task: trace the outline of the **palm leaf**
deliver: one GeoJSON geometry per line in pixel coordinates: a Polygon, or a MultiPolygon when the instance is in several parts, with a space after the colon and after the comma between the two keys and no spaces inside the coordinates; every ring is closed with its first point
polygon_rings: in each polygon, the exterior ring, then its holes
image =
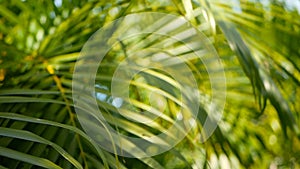
{"type": "MultiPolygon", "coordinates": [[[[299,111],[298,98],[300,79],[298,40],[299,40],[299,13],[287,10],[285,5],[277,2],[264,5],[259,2],[243,1],[236,3],[225,3],[218,1],[196,1],[184,0],[143,2],[139,1],[107,1],[103,2],[85,1],[54,1],[13,0],[0,3],[0,128],[0,154],[1,168],[34,168],[38,166],[46,168],[212,168],[270,168],[274,165],[291,166],[299,167],[299,111]],[[79,81],[72,80],[76,62],[80,54],[80,50],[93,33],[101,27],[106,26],[113,20],[132,13],[138,13],[146,11],[156,11],[184,16],[194,26],[208,37],[207,44],[213,44],[224,68],[216,66],[215,60],[203,46],[203,39],[194,36],[193,29],[188,29],[175,20],[165,17],[147,18],[148,23],[141,28],[147,31],[166,32],[177,39],[171,39],[150,33],[127,39],[116,39],[116,37],[126,37],[130,28],[135,26],[120,19],[105,36],[107,44],[114,40],[118,42],[105,57],[100,66],[92,63],[83,66],[89,67],[98,66],[97,71],[95,93],[81,96],[88,100],[98,97],[97,103],[106,121],[106,127],[110,127],[122,134],[147,140],[149,136],[154,136],[167,130],[181,116],[178,112],[182,106],[187,109],[192,105],[182,102],[177,91],[183,88],[178,81],[165,73],[154,69],[149,69],[134,77],[131,82],[122,78],[118,78],[118,83],[130,83],[130,98],[124,99],[123,103],[131,103],[131,109],[123,108],[118,113],[110,87],[114,73],[122,60],[137,53],[136,60],[147,57],[147,50],[155,48],[164,50],[166,55],[176,55],[184,60],[156,56],[160,64],[166,64],[187,74],[179,65],[186,62],[196,80],[201,102],[195,125],[184,139],[171,150],[159,155],[143,158],[130,154],[132,148],[144,153],[140,146],[127,139],[118,140],[119,135],[112,133],[89,119],[78,120],[74,110],[77,108],[92,115],[95,110],[88,102],[76,108],[72,97],[83,94],[72,92],[72,83],[79,87],[86,86],[81,82],[90,74],[79,74],[79,81]],[[210,102],[214,95],[211,85],[223,81],[224,69],[227,82],[226,102],[222,119],[211,138],[205,126],[207,118],[210,124],[214,123],[212,106],[221,107],[224,100],[224,86],[220,85],[213,86],[216,98],[215,102],[210,102]],[[136,158],[121,157],[103,150],[91,136],[84,133],[82,124],[91,126],[99,138],[108,142],[115,151],[127,153],[136,158]],[[149,104],[152,100],[146,97],[153,91],[158,92],[154,100],[165,100],[166,109],[149,104]],[[132,120],[150,121],[152,116],[163,115],[157,120],[150,123],[138,123],[132,120]],[[151,115],[141,114],[134,110],[150,110],[151,115]],[[195,57],[195,53],[203,57],[203,61],[195,57]],[[163,85],[169,86],[169,89],[162,88],[163,85]]],[[[168,140],[156,139],[151,140],[153,144],[170,145],[177,133],[169,133],[168,140]]],[[[139,64],[123,66],[121,72],[139,70],[139,64]]],[[[176,126],[176,132],[183,133],[184,129],[180,126],[176,126]]],[[[182,93],[188,97],[190,91],[182,93]]]]}

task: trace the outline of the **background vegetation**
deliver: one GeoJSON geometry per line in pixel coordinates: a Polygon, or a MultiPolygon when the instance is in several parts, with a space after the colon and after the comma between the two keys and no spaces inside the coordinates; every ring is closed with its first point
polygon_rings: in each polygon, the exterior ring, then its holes
{"type": "MultiPolygon", "coordinates": [[[[263,1],[251,0],[236,1],[176,0],[145,0],[139,1],[117,0],[105,1],[83,0],[57,0],[53,1],[39,0],[0,0],[0,168],[35,168],[40,167],[51,168],[211,168],[300,168],[300,97],[300,24],[299,9],[283,1],[269,0],[263,1]],[[199,133],[203,122],[199,116],[197,124],[183,141],[170,151],[150,158],[127,158],[116,156],[101,149],[83,132],[77,120],[72,101],[72,76],[74,65],[82,47],[91,35],[104,25],[126,14],[150,11],[176,14],[184,16],[210,39],[217,51],[224,65],[227,81],[227,98],[223,118],[213,136],[203,144],[199,142],[199,133]]],[[[129,134],[139,137],[141,132],[163,131],[163,124],[143,127],[117,115],[112,107],[112,100],[109,96],[109,86],[113,70],[109,68],[97,72],[105,76],[97,82],[108,86],[96,90],[107,95],[106,99],[99,101],[99,106],[105,113],[114,115],[110,122],[112,126],[119,125],[124,134],[129,134]]],[[[107,56],[103,63],[113,67],[120,61],[114,56],[122,54],[121,49],[107,56]]],[[[202,87],[208,79],[207,75],[199,79],[199,90],[209,99],[209,89],[202,87]]],[[[202,65],[193,62],[197,72],[206,75],[202,65]]],[[[175,111],[170,103],[167,113],[171,118],[175,111]]],[[[148,102],[133,94],[131,98],[141,102],[148,102]]],[[[199,115],[205,115],[205,104],[199,115]]],[[[150,89],[134,89],[145,92],[150,89]]],[[[146,79],[140,83],[147,83],[146,79]]]]}

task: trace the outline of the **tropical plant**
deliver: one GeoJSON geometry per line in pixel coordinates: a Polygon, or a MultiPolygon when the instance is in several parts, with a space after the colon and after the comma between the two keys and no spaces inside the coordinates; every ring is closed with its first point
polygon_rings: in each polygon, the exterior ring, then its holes
{"type": "MultiPolygon", "coordinates": [[[[300,99],[300,58],[299,42],[300,38],[300,19],[298,10],[281,1],[236,1],[232,3],[215,0],[211,1],[200,0],[164,1],[149,0],[141,1],[113,0],[100,2],[92,0],[57,0],[53,1],[39,0],[0,0],[0,154],[0,168],[35,168],[39,167],[50,168],[300,168],[300,99]],[[156,156],[139,158],[122,157],[106,151],[89,135],[85,133],[76,115],[72,96],[73,71],[81,50],[90,37],[100,28],[123,16],[150,11],[167,13],[185,17],[189,22],[206,36],[214,47],[224,67],[226,78],[226,103],[222,118],[212,136],[202,144],[201,137],[205,118],[214,113],[208,108],[212,95],[210,76],[218,76],[224,70],[216,66],[209,74],[203,62],[192,57],[186,61],[191,69],[197,82],[201,103],[196,123],[185,138],[172,149],[156,156]]],[[[95,93],[91,93],[90,97],[101,97],[97,103],[104,117],[110,125],[123,134],[143,139],[145,134],[152,135],[164,132],[178,116],[178,110],[182,104],[177,98],[177,81],[165,73],[154,69],[138,74],[132,79],[130,87],[130,101],[135,104],[124,113],[139,120],[148,119],[147,115],[137,113],[133,110],[144,110],[146,105],[160,111],[159,103],[164,102],[168,104],[163,112],[165,116],[150,123],[138,123],[119,115],[116,108],[115,98],[110,95],[113,74],[120,61],[131,51],[147,49],[156,46],[185,58],[194,51],[190,49],[182,48],[183,44],[171,41],[165,46],[166,38],[153,37],[148,42],[142,37],[119,42],[105,57],[99,67],[96,79],[95,93]],[[154,90],[159,90],[163,94],[146,97],[154,90]],[[171,90],[161,90],[159,84],[163,82],[171,90]],[[151,99],[156,100],[157,105],[152,105],[151,99]]],[[[170,36],[179,36],[182,31],[180,25],[171,28],[170,36]]],[[[116,25],[114,30],[126,32],[123,27],[116,25]]],[[[172,20],[162,20],[166,23],[161,27],[165,29],[172,20]]],[[[189,37],[193,42],[201,44],[202,40],[189,37]]],[[[203,50],[202,56],[209,55],[207,51],[203,50]]],[[[126,145],[120,148],[128,153],[126,145]]],[[[222,107],[217,100],[214,105],[222,107]]],[[[85,123],[93,125],[92,120],[85,123]]],[[[135,69],[129,65],[126,69],[135,69]]],[[[216,91],[222,93],[224,88],[216,91]]],[[[157,139],[153,143],[159,143],[157,139]]]]}

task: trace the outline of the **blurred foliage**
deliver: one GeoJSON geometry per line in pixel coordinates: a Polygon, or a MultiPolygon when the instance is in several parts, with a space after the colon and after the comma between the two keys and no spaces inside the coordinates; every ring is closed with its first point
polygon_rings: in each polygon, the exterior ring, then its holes
{"type": "MultiPolygon", "coordinates": [[[[210,1],[206,0],[143,0],[139,1],[119,0],[98,1],[92,0],[57,0],[53,1],[39,0],[0,0],[0,168],[34,168],[38,166],[48,168],[179,168],[300,168],[300,61],[300,19],[298,10],[281,1],[258,1],[248,0],[227,2],[219,0],[210,1]],[[76,117],[72,101],[72,75],[75,63],[81,49],[90,36],[100,28],[116,19],[126,15],[146,11],[164,12],[184,16],[211,40],[223,63],[226,75],[227,87],[227,98],[223,118],[213,135],[205,143],[200,143],[199,134],[203,123],[201,117],[206,113],[204,108],[200,113],[196,128],[192,129],[186,138],[170,151],[150,158],[128,158],[120,157],[102,150],[83,132],[76,117]]],[[[164,131],[164,124],[158,124],[159,127],[151,126],[141,126],[117,115],[112,106],[112,99],[109,95],[109,88],[114,67],[124,55],[121,47],[117,47],[108,54],[98,72],[102,77],[96,81],[101,85],[96,91],[105,95],[107,99],[99,100],[99,108],[108,114],[114,115],[114,120],[110,120],[111,125],[121,126],[123,133],[139,137],[140,131],[152,133],[164,131]]],[[[143,97],[152,88],[148,78],[139,74],[134,80],[135,84],[150,84],[146,89],[133,84],[130,98],[140,102],[149,103],[149,99],[143,97]]],[[[205,75],[205,67],[197,62],[192,62],[196,72],[204,74],[203,78],[198,77],[199,89],[206,97],[210,96],[208,75],[205,75]]],[[[176,116],[176,106],[169,100],[170,105],[165,113],[171,117],[176,116]]],[[[163,76],[160,72],[156,72],[157,77],[163,76]]],[[[154,44],[160,44],[158,39],[154,44]]]]}

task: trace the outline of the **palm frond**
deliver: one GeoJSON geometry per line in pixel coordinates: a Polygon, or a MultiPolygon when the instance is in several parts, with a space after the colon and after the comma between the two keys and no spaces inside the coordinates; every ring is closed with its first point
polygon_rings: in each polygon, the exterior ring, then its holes
{"type": "Polygon", "coordinates": [[[299,54],[299,12],[288,10],[286,4],[277,1],[267,4],[250,1],[239,1],[239,3],[225,3],[221,1],[190,0],[154,1],[69,1],[55,1],[14,0],[1,2],[0,10],[0,168],[82,168],[255,168],[259,167],[268,168],[275,165],[299,167],[300,160],[299,101],[300,67],[299,54]],[[199,93],[199,110],[191,129],[181,142],[175,144],[176,137],[185,135],[186,128],[176,124],[177,120],[193,114],[190,110],[197,103],[192,101],[195,93],[199,93]],[[96,68],[94,93],[73,92],[74,86],[84,89],[91,74],[85,72],[74,75],[78,63],[84,63],[81,68],[96,68]],[[143,149],[145,145],[138,144],[127,137],[135,137],[154,145],[175,146],[168,151],[151,157],[140,156],[149,153],[143,149]],[[145,24],[137,24],[123,17],[128,15],[139,17],[150,11],[169,13],[179,17],[165,17],[161,14],[145,18],[145,24]],[[151,68],[138,73],[129,80],[126,73],[135,72],[146,65],[149,57],[154,58],[153,66],[161,67],[167,65],[169,72],[151,68]],[[84,62],[104,51],[92,47],[98,46],[105,47],[112,46],[100,64],[94,62],[84,62]],[[110,29],[102,36],[97,36],[95,41],[85,44],[100,27],[110,29]],[[129,89],[112,92],[112,83],[129,84],[129,89]],[[124,107],[116,107],[116,97],[125,92],[130,92],[129,97],[121,100],[124,107]],[[192,76],[196,83],[195,90],[188,90],[183,87],[182,83],[187,83],[192,76]],[[79,96],[84,100],[96,100],[97,107],[93,107],[89,101],[78,105],[72,100],[79,96]],[[136,28],[145,33],[129,38],[130,31],[136,28]],[[173,132],[167,132],[165,140],[155,136],[168,130],[173,125],[173,132]],[[90,116],[81,116],[75,113],[77,109],[90,116]],[[206,128],[222,118],[215,128],[206,128]],[[109,145],[107,149],[101,147],[101,140],[109,145]],[[129,58],[131,62],[120,66],[121,62],[129,58]],[[88,49],[89,55],[84,55],[81,50],[88,49]],[[177,78],[169,74],[180,72],[177,78]],[[200,37],[194,34],[199,31],[203,32],[200,37]],[[181,98],[186,98],[192,102],[184,102],[181,98]],[[103,115],[95,114],[99,109],[103,115]],[[189,24],[193,25],[197,30],[190,28],[189,24]],[[85,126],[92,130],[87,133],[85,126]],[[212,53],[219,55],[217,60],[212,53]],[[149,32],[157,32],[163,34],[154,34],[149,32]],[[157,50],[164,51],[157,54],[157,50]],[[224,108],[223,114],[219,111],[224,108]],[[185,108],[182,114],[178,113],[185,108]],[[224,107],[226,90],[226,103],[224,107]]]}

